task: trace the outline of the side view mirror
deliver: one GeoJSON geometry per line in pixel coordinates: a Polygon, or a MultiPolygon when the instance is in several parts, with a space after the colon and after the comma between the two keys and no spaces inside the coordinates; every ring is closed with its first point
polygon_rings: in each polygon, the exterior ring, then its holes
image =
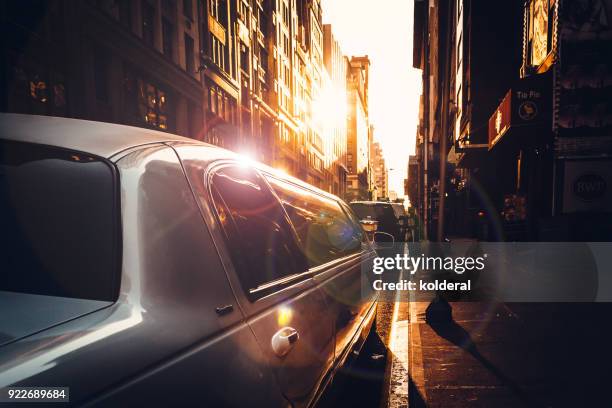
{"type": "Polygon", "coordinates": [[[394,247],[395,241],[393,235],[383,232],[375,232],[374,235],[374,244],[375,242],[377,248],[384,249],[389,249],[394,247]]]}
{"type": "Polygon", "coordinates": [[[360,223],[365,232],[371,233],[377,231],[378,223],[378,221],[370,219],[363,219],[359,221],[361,222],[360,223]]]}

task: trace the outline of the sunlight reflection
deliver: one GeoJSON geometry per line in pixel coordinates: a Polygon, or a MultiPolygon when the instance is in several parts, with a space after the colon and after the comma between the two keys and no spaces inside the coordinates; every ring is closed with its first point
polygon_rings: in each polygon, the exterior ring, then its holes
{"type": "Polygon", "coordinates": [[[277,317],[277,322],[280,327],[288,325],[291,322],[293,313],[291,308],[290,308],[286,306],[282,306],[278,308],[277,317]]]}

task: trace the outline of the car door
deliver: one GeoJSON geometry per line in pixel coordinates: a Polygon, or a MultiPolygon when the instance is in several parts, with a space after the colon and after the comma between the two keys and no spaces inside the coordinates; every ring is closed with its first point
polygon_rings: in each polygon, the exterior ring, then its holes
{"type": "MultiPolygon", "coordinates": [[[[218,237],[219,250],[226,262],[226,270],[237,299],[260,346],[263,355],[272,369],[282,392],[286,399],[298,406],[308,404],[333,362],[334,323],[321,292],[314,283],[296,241],[293,230],[282,207],[261,175],[251,166],[231,161],[226,161],[209,167],[204,185],[196,189],[201,197],[207,194],[208,210],[214,219],[213,233],[218,237]]],[[[190,169],[190,162],[186,160],[186,170],[194,182],[203,182],[204,174],[190,169]]]]}
{"type": "MultiPolygon", "coordinates": [[[[336,321],[336,358],[342,358],[344,353],[349,352],[348,347],[352,345],[363,321],[374,306],[378,294],[371,285],[373,256],[377,256],[369,244],[364,243],[358,247],[354,247],[351,251],[354,255],[348,257],[322,284],[323,290],[334,300],[333,305],[339,310],[339,317],[336,321]]],[[[364,241],[363,232],[358,220],[349,208],[343,202],[338,202],[342,212],[338,217],[346,217],[346,223],[352,227],[355,235],[360,242],[364,241]]],[[[322,281],[326,276],[320,275],[322,281]]]]}
{"type": "Polygon", "coordinates": [[[267,175],[268,181],[280,199],[296,230],[302,250],[308,263],[308,267],[314,280],[321,290],[330,312],[334,317],[335,332],[336,336],[334,354],[337,359],[341,358],[357,331],[372,303],[373,294],[368,285],[362,285],[362,262],[369,260],[369,246],[362,251],[362,229],[342,207],[338,200],[273,176],[267,175]]]}

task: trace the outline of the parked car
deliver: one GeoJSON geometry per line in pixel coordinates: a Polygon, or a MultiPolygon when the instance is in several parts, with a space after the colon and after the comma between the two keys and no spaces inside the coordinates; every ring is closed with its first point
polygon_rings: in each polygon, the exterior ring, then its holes
{"type": "Polygon", "coordinates": [[[400,203],[391,203],[392,206],[400,227],[400,231],[401,241],[407,241],[408,225],[408,215],[404,206],[400,203]]]}
{"type": "Polygon", "coordinates": [[[404,238],[403,231],[398,219],[395,214],[395,211],[391,203],[387,202],[371,201],[353,201],[349,204],[359,219],[370,219],[378,221],[378,231],[384,232],[392,235],[396,242],[403,242],[404,238]]]}
{"type": "Polygon", "coordinates": [[[363,344],[375,316],[376,294],[361,287],[361,267],[376,256],[351,209],[340,199],[289,176],[215,146],[166,133],[125,126],[72,119],[0,113],[0,216],[3,277],[0,283],[0,387],[50,386],[69,387],[71,406],[309,406],[315,403],[336,372],[363,344]]]}

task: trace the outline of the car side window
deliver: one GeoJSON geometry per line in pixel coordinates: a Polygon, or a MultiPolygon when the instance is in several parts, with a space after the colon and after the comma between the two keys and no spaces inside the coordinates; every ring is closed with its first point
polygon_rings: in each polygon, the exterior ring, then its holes
{"type": "Polygon", "coordinates": [[[353,223],[355,230],[356,236],[360,241],[365,242],[367,237],[365,235],[359,219],[349,205],[343,202],[339,203],[351,222],[353,223]]]}
{"type": "Polygon", "coordinates": [[[214,171],[211,182],[211,191],[218,218],[227,239],[232,258],[242,285],[248,292],[262,285],[293,274],[304,272],[306,268],[304,259],[291,231],[291,227],[279,202],[274,196],[263,178],[253,169],[245,166],[229,165],[214,171]]]}
{"type": "Polygon", "coordinates": [[[271,176],[266,176],[270,184],[279,197],[299,237],[302,249],[310,267],[315,267],[331,261],[357,252],[361,251],[362,232],[360,227],[352,222],[336,201],[287,182],[283,181],[271,176]]]}

